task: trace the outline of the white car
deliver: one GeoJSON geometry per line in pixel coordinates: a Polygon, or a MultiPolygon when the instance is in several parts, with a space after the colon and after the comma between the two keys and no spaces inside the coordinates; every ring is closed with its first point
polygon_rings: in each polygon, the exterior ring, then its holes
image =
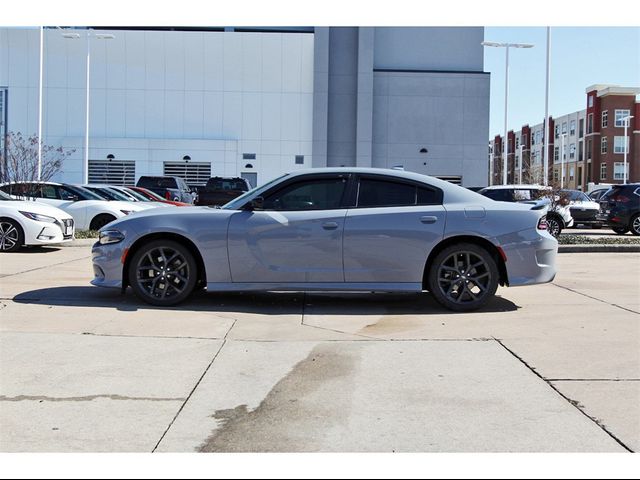
{"type": "Polygon", "coordinates": [[[601,228],[604,223],[596,218],[600,211],[600,205],[598,202],[594,201],[583,192],[576,190],[562,190],[561,193],[567,196],[569,203],[569,207],[571,215],[574,220],[574,227],[581,225],[588,225],[594,228],[601,228]]]}
{"type": "Polygon", "coordinates": [[[134,191],[122,186],[95,184],[83,185],[83,186],[100,195],[101,193],[110,196],[112,201],[116,199],[135,203],[136,204],[147,208],[162,207],[168,207],[171,205],[161,202],[153,201],[134,191]]]}
{"type": "Polygon", "coordinates": [[[33,201],[18,201],[0,190],[0,252],[13,252],[26,245],[45,245],[72,241],[74,233],[74,220],[70,215],[57,208],[33,201]]]}
{"type": "Polygon", "coordinates": [[[107,201],[95,194],[83,188],[69,185],[50,182],[18,182],[1,185],[0,190],[18,198],[33,198],[37,202],[51,205],[61,209],[73,217],[76,229],[81,230],[98,230],[109,223],[132,213],[147,209],[131,202],[107,201]]]}

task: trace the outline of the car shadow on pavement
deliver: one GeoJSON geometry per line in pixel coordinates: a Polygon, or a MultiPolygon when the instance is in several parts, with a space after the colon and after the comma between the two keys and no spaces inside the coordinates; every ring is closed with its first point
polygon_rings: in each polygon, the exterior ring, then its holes
{"type": "MultiPolygon", "coordinates": [[[[17,303],[56,306],[109,308],[121,311],[156,310],[166,310],[190,312],[236,312],[275,315],[298,314],[302,313],[335,315],[364,314],[375,314],[379,313],[403,315],[420,314],[456,314],[439,305],[429,293],[323,293],[275,292],[197,292],[184,302],[174,307],[158,307],[141,302],[129,289],[124,295],[117,290],[83,286],[64,286],[28,291],[16,295],[12,300],[17,303]]],[[[511,312],[521,308],[512,302],[500,296],[496,296],[477,312],[511,312]]]]}

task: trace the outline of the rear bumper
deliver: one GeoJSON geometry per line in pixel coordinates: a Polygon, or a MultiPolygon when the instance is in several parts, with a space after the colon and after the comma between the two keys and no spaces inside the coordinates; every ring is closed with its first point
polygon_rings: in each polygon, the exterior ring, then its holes
{"type": "Polygon", "coordinates": [[[498,239],[507,257],[505,264],[507,271],[509,286],[518,286],[531,285],[551,282],[556,276],[556,258],[558,250],[558,242],[548,232],[535,229],[529,229],[502,237],[498,239]]]}

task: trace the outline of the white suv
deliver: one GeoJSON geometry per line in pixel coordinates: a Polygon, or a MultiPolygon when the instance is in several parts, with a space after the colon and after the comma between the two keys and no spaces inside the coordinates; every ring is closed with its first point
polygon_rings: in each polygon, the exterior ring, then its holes
{"type": "MultiPolygon", "coordinates": [[[[527,203],[539,201],[544,198],[551,188],[539,185],[497,185],[487,187],[479,191],[478,193],[497,201],[527,203]]],[[[564,206],[557,204],[547,212],[546,217],[549,233],[557,238],[563,229],[573,226],[574,222],[568,205],[564,206]]]]}

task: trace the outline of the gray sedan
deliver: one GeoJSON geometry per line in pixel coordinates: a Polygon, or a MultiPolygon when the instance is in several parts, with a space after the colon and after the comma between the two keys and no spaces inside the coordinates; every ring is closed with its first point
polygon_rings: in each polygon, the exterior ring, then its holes
{"type": "Polygon", "coordinates": [[[544,207],[496,202],[466,189],[428,176],[396,170],[352,168],[302,170],[285,175],[247,193],[220,208],[207,207],[150,209],[111,223],[101,230],[99,242],[93,247],[94,285],[126,289],[129,285],[137,296],[151,304],[165,306],[178,304],[199,287],[214,291],[336,291],[430,292],[440,304],[453,311],[476,310],[494,296],[498,286],[518,286],[550,282],[554,279],[557,242],[546,230],[544,207]]]}

